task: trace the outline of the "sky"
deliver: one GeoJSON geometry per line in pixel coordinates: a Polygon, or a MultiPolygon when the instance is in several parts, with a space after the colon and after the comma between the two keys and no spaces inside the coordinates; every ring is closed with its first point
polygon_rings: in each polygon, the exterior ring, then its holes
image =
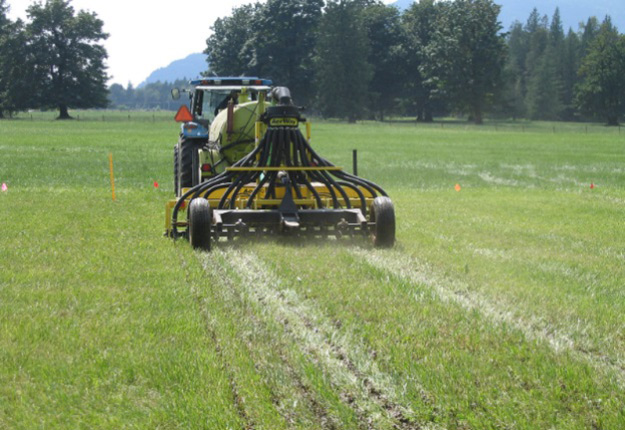
{"type": "MultiPolygon", "coordinates": [[[[104,23],[104,29],[110,36],[104,43],[109,57],[107,62],[110,79],[108,84],[119,83],[125,86],[130,82],[136,86],[148,77],[151,72],[158,68],[167,66],[173,61],[184,58],[190,54],[201,52],[205,49],[211,26],[217,18],[229,15],[233,7],[254,2],[250,0],[183,0],[158,2],[145,0],[72,0],[71,4],[76,11],[83,10],[94,12],[104,23]]],[[[31,0],[8,0],[11,17],[26,19],[26,9],[35,1],[31,0]]]]}

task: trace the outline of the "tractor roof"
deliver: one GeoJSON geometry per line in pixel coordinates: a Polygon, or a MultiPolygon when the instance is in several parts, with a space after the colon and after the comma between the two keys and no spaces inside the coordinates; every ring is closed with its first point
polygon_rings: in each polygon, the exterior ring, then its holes
{"type": "Polygon", "coordinates": [[[203,79],[190,81],[190,85],[197,86],[224,87],[239,87],[246,86],[250,87],[257,86],[270,86],[273,84],[271,80],[265,79],[261,79],[257,77],[208,77],[203,79]]]}

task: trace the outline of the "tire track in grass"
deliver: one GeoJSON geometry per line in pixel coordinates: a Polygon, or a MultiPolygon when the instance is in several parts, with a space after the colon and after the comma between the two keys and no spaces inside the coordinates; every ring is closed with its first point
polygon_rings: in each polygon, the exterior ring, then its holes
{"type": "MultiPolygon", "coordinates": [[[[265,316],[281,323],[285,328],[285,333],[293,339],[302,352],[321,368],[335,388],[340,391],[342,400],[352,408],[360,418],[365,429],[393,429],[402,430],[425,429],[440,429],[441,427],[432,423],[417,422],[413,411],[398,401],[397,387],[393,383],[390,377],[380,371],[363,346],[348,333],[340,333],[333,324],[316,309],[306,303],[293,290],[280,286],[285,282],[271,271],[252,253],[227,248],[213,253],[222,254],[221,263],[230,265],[233,273],[240,277],[240,286],[248,297],[261,305],[265,316]]],[[[422,388],[424,402],[429,397],[422,388]]]]}
{"type": "Polygon", "coordinates": [[[531,316],[521,317],[510,305],[504,301],[488,297],[476,291],[471,291],[466,283],[444,277],[438,274],[427,264],[406,256],[397,251],[382,251],[359,249],[354,248],[351,252],[360,261],[364,261],[372,267],[400,278],[410,283],[424,285],[432,289],[441,300],[448,303],[455,303],[467,311],[477,311],[496,324],[504,324],[522,332],[527,339],[535,340],[546,343],[555,353],[568,352],[573,357],[588,364],[598,372],[613,377],[620,388],[625,389],[625,365],[616,359],[590,351],[575,343],[571,334],[565,333],[549,324],[540,318],[531,316]]]}
{"type": "Polygon", "coordinates": [[[241,398],[236,382],[233,371],[230,366],[227,365],[228,361],[225,356],[216,332],[214,323],[209,316],[202,298],[195,287],[195,283],[191,280],[189,271],[185,260],[181,257],[181,265],[186,276],[187,285],[192,285],[192,293],[193,297],[196,302],[202,318],[204,322],[205,328],[209,338],[214,346],[219,362],[223,364],[227,376],[237,413],[244,424],[244,430],[255,430],[254,424],[245,409],[244,403],[241,398]]]}

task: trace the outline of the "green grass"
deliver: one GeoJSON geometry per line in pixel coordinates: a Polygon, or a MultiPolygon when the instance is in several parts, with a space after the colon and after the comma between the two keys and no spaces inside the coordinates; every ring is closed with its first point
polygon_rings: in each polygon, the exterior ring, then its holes
{"type": "Polygon", "coordinates": [[[144,113],[103,121],[84,112],[79,122],[58,122],[34,118],[0,122],[0,178],[9,188],[0,194],[0,406],[0,429],[73,428],[365,429],[369,428],[532,429],[611,429],[625,427],[625,298],[623,290],[625,250],[625,132],[596,125],[533,123],[496,122],[481,128],[453,122],[425,126],[404,122],[347,124],[313,122],[313,145],[323,156],[350,170],[352,148],[359,152],[359,174],[384,186],[397,206],[398,242],[393,250],[374,250],[368,243],[353,241],[298,243],[276,240],[218,245],[210,255],[194,253],[186,243],[164,239],[164,204],[172,195],[171,156],[179,126],[144,113]],[[114,157],[117,201],[111,200],[107,154],[114,157]]]}

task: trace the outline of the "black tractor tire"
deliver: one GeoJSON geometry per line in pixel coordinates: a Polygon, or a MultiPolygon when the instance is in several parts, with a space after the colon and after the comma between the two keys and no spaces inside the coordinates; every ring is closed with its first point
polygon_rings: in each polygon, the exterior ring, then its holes
{"type": "Polygon", "coordinates": [[[173,170],[174,176],[173,174],[174,182],[174,192],[176,197],[180,197],[179,176],[179,144],[174,145],[173,160],[173,170]]]}
{"type": "Polygon", "coordinates": [[[393,204],[390,198],[385,196],[380,196],[375,198],[372,205],[370,214],[371,220],[374,224],[372,233],[374,246],[378,248],[392,248],[395,242],[396,230],[395,213],[393,204]]]}
{"type": "Polygon", "coordinates": [[[197,198],[192,200],[189,209],[189,223],[188,227],[189,237],[189,241],[193,248],[205,251],[210,251],[211,247],[212,210],[207,200],[202,198],[197,198]]]}
{"type": "Polygon", "coordinates": [[[179,166],[178,170],[179,178],[179,188],[189,188],[199,184],[199,164],[198,151],[204,144],[204,140],[200,139],[192,139],[181,137],[179,143],[179,166]]]}

